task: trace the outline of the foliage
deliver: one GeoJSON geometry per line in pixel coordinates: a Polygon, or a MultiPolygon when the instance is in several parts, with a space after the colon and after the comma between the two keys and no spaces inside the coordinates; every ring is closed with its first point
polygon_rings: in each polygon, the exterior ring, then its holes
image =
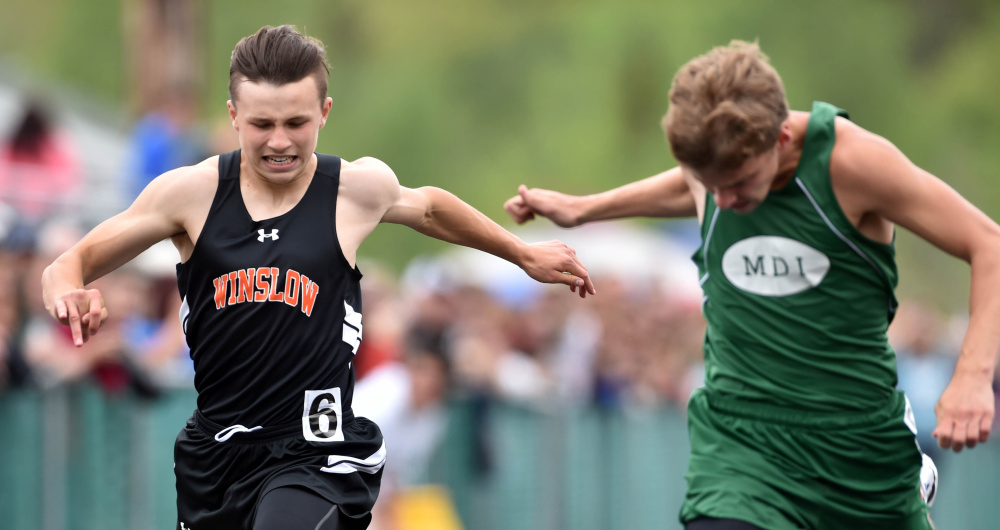
{"type": "MultiPolygon", "coordinates": [[[[321,136],[320,149],[350,158],[373,155],[389,163],[406,186],[432,185],[446,188],[506,225],[501,203],[522,183],[580,193],[598,191],[661,171],[673,163],[659,129],[673,72],[688,59],[732,38],[757,39],[783,76],[793,108],[805,108],[817,98],[848,109],[856,122],[894,141],[921,166],[942,177],[995,217],[1000,213],[1000,190],[992,177],[1000,156],[993,147],[1000,132],[995,50],[1000,50],[1000,10],[990,2],[929,0],[918,3],[839,0],[824,2],[710,0],[697,3],[593,0],[588,2],[507,0],[412,2],[403,0],[275,3],[261,0],[216,0],[205,3],[205,120],[223,117],[229,54],[236,40],[265,24],[293,23],[327,43],[333,70],[330,87],[335,115],[321,136]]],[[[39,0],[12,4],[0,25],[0,53],[108,100],[125,94],[118,3],[106,1],[39,0]]],[[[899,240],[904,292],[957,308],[965,302],[965,268],[908,235],[899,240]]],[[[379,229],[361,253],[400,265],[415,254],[440,247],[401,228],[379,229]]]]}

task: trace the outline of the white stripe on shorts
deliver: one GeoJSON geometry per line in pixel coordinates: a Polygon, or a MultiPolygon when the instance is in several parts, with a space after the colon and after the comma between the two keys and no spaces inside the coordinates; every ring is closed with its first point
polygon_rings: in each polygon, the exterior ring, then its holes
{"type": "Polygon", "coordinates": [[[371,474],[378,472],[384,466],[386,455],[386,449],[384,441],[378,451],[365,459],[360,459],[346,456],[336,455],[329,455],[327,467],[320,468],[323,472],[339,474],[347,474],[359,471],[371,474]]]}

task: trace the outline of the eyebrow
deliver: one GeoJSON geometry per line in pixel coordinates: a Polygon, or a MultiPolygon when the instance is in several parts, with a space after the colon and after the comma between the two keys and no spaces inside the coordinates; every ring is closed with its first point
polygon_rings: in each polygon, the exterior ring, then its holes
{"type": "MultiPolygon", "coordinates": [[[[248,121],[257,122],[271,122],[278,121],[271,118],[254,116],[248,117],[248,121]]],[[[287,118],[285,121],[287,122],[296,121],[304,121],[309,119],[309,117],[305,115],[298,115],[287,118]]]]}

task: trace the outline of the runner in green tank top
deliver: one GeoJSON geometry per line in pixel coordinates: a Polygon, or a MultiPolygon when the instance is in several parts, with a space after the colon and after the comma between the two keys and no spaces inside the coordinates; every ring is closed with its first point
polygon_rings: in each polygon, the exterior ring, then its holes
{"type": "Polygon", "coordinates": [[[688,406],[691,447],[687,493],[680,517],[688,530],[789,529],[931,529],[927,506],[936,490],[936,470],[915,444],[915,425],[905,396],[896,389],[896,359],[885,334],[896,310],[895,224],[902,226],[972,266],[970,323],[952,380],[938,401],[936,436],[941,447],[959,451],[987,440],[994,413],[992,379],[1000,346],[1000,299],[989,294],[1000,290],[1000,227],[936,177],[916,167],[889,142],[851,123],[843,110],[817,102],[809,112],[789,111],[780,79],[756,45],[736,41],[690,61],[675,76],[663,125],[678,168],[602,193],[582,197],[523,187],[504,206],[518,223],[542,214],[565,228],[593,221],[637,216],[672,217],[699,216],[703,244],[694,255],[704,293],[703,312],[708,324],[704,342],[705,386],[693,394],[688,406]]]}

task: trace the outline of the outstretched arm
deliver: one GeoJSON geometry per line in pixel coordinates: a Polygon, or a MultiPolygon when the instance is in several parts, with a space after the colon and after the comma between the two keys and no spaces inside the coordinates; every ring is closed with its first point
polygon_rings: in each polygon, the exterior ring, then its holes
{"type": "Polygon", "coordinates": [[[582,296],[596,293],[588,273],[571,248],[557,241],[543,243],[527,244],[472,207],[445,190],[431,187],[412,189],[401,186],[393,171],[384,163],[370,156],[355,161],[342,163],[337,208],[337,231],[345,256],[352,262],[361,243],[379,223],[386,222],[405,225],[434,238],[484,251],[516,264],[532,278],[542,282],[567,284],[582,296]]]}
{"type": "Polygon", "coordinates": [[[383,216],[382,221],[406,225],[423,234],[452,243],[474,248],[498,256],[519,266],[532,278],[541,282],[567,284],[582,297],[596,292],[586,269],[577,257],[573,249],[558,241],[532,244],[527,244],[494,222],[486,216],[447,191],[432,187],[413,189],[401,187],[399,199],[383,216]]]}
{"type": "Polygon", "coordinates": [[[831,161],[831,174],[848,186],[835,187],[839,199],[841,190],[847,191],[848,201],[908,229],[950,254],[971,264],[970,321],[952,379],[936,406],[937,426],[933,433],[941,447],[958,451],[988,440],[995,411],[992,383],[1000,352],[1000,263],[1000,227],[993,221],[942,181],[915,165],[890,143],[855,126],[846,126],[843,132],[838,128],[838,144],[831,161]]]}
{"type": "Polygon", "coordinates": [[[593,221],[635,217],[651,217],[668,218],[691,217],[696,214],[696,203],[680,168],[676,167],[668,171],[597,194],[584,196],[575,196],[549,190],[519,186],[518,195],[505,202],[505,209],[517,223],[524,223],[538,215],[548,218],[558,225],[564,227],[572,227],[593,221]]]}

